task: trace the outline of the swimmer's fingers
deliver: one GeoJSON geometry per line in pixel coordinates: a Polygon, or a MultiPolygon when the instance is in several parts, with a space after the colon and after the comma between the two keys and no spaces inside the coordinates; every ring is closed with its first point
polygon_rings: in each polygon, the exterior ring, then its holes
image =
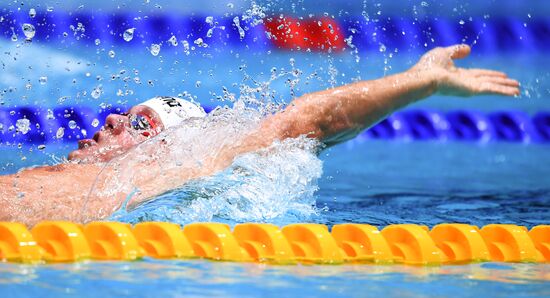
{"type": "Polygon", "coordinates": [[[493,70],[485,69],[472,68],[470,69],[464,69],[463,71],[467,72],[470,75],[476,77],[490,76],[506,78],[507,74],[503,72],[493,70]]]}
{"type": "Polygon", "coordinates": [[[492,83],[504,86],[512,87],[516,87],[516,88],[520,86],[520,83],[517,81],[513,79],[500,77],[486,76],[488,77],[480,77],[483,81],[492,83]]]}
{"type": "Polygon", "coordinates": [[[475,89],[475,93],[480,94],[487,94],[485,95],[495,94],[509,96],[515,96],[519,95],[520,92],[518,87],[514,87],[488,81],[487,81],[480,83],[475,89]]]}

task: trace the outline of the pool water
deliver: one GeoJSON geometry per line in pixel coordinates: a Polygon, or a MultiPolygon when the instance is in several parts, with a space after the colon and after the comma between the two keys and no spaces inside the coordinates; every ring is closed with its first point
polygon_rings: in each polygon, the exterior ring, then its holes
{"type": "MultiPolygon", "coordinates": [[[[548,222],[550,198],[550,169],[539,165],[550,162],[547,145],[530,145],[499,143],[481,145],[469,143],[370,141],[354,140],[322,152],[323,174],[319,181],[314,203],[316,212],[308,216],[298,215],[291,210],[267,221],[282,225],[295,222],[315,222],[329,225],[346,222],[367,223],[381,227],[396,223],[416,223],[430,226],[445,222],[457,222],[481,225],[492,223],[511,223],[530,227],[548,222]]],[[[0,264],[0,290],[4,297],[57,297],[110,295],[134,297],[162,296],[173,297],[254,297],[291,296],[312,297],[361,297],[375,295],[425,297],[429,296],[454,297],[458,293],[465,297],[489,296],[494,297],[543,297],[549,294],[550,264],[514,264],[494,263],[425,267],[394,265],[280,266],[261,264],[218,262],[198,260],[177,260],[161,261],[148,258],[137,262],[87,262],[71,264],[38,265],[0,264]]],[[[236,224],[237,220],[217,215],[210,220],[236,224]]],[[[134,222],[137,215],[127,215],[121,219],[134,222]]],[[[167,205],[160,200],[159,205],[167,205]]]]}
{"type": "MultiPolygon", "coordinates": [[[[530,227],[548,223],[550,210],[550,147],[544,144],[492,143],[429,141],[416,142],[369,140],[357,138],[316,154],[306,151],[284,151],[285,147],[276,147],[281,156],[270,155],[271,168],[253,172],[257,179],[273,174],[276,179],[240,180],[238,185],[229,184],[227,172],[185,185],[129,212],[119,212],[111,218],[132,223],[143,220],[167,220],[183,224],[195,221],[221,221],[232,225],[242,222],[268,222],[283,225],[300,222],[315,222],[331,226],[338,223],[368,223],[379,227],[400,223],[413,223],[431,226],[446,222],[468,223],[480,226],[492,223],[509,223],[530,227]],[[247,212],[231,207],[226,198],[212,195],[212,189],[223,190],[227,194],[254,190],[262,200],[253,200],[244,194],[241,202],[247,212]],[[188,199],[202,194],[201,201],[188,199]]],[[[223,99],[223,88],[237,95],[247,87],[267,86],[274,91],[273,102],[287,102],[292,96],[362,79],[371,79],[406,69],[415,62],[424,49],[414,48],[393,52],[360,52],[359,57],[351,51],[338,54],[273,51],[244,48],[193,53],[189,56],[162,48],[159,56],[152,56],[147,44],[139,48],[118,47],[104,44],[83,46],[72,39],[57,43],[25,43],[0,40],[2,52],[2,105],[7,108],[23,106],[57,107],[68,106],[97,108],[106,104],[130,106],[154,95],[189,95],[206,106],[232,105],[231,101],[223,99]],[[287,74],[270,82],[273,72],[287,74]],[[296,86],[288,81],[298,79],[296,86]],[[39,81],[45,75],[47,82],[39,81]]],[[[325,297],[403,296],[474,297],[544,297],[550,295],[550,264],[504,264],[498,263],[421,267],[395,265],[291,266],[187,260],[161,261],[147,258],[136,262],[91,262],[40,265],[0,264],[0,297],[130,296],[135,297],[162,296],[174,297],[213,296],[233,297],[282,296],[325,297]]],[[[459,66],[494,68],[504,71],[522,83],[522,95],[518,98],[486,97],[463,99],[435,96],[411,107],[445,111],[460,109],[487,111],[517,110],[529,113],[550,109],[550,57],[544,52],[477,52],[474,44],[472,57],[460,62],[459,66]]],[[[0,144],[0,174],[7,174],[32,165],[56,163],[76,145],[55,141],[40,150],[33,144],[0,144]]],[[[252,170],[255,164],[267,161],[248,155],[232,165],[252,170]]],[[[523,8],[514,12],[535,17],[548,6],[537,4],[540,10],[523,8]]],[[[472,5],[471,12],[481,15],[488,9],[472,5]]],[[[450,12],[453,18],[468,17],[464,12],[450,12]]],[[[313,4],[308,8],[321,14],[313,4]]],[[[276,7],[286,5],[275,1],[276,7]]]]}
{"type": "Polygon", "coordinates": [[[0,265],[0,280],[3,297],[90,297],[105,296],[128,297],[282,297],[368,297],[372,296],[397,297],[457,297],[479,297],[483,296],[498,297],[543,297],[548,295],[548,278],[550,267],[546,265],[520,264],[498,264],[494,263],[433,267],[393,266],[347,266],[278,266],[200,261],[163,261],[148,259],[140,262],[100,262],[50,265],[37,267],[9,264],[0,265]]]}

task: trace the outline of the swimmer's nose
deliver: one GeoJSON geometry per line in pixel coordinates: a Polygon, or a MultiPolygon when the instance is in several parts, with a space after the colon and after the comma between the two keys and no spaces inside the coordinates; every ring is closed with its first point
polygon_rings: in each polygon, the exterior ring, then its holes
{"type": "Polygon", "coordinates": [[[116,135],[121,133],[125,128],[129,122],[128,123],[128,119],[129,118],[124,115],[116,114],[111,114],[107,116],[105,123],[105,129],[113,131],[111,132],[116,135]]]}

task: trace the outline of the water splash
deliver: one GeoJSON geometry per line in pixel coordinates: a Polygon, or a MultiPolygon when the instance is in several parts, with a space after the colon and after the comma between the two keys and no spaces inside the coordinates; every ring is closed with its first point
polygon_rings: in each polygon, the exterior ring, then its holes
{"type": "Polygon", "coordinates": [[[129,211],[121,210],[109,219],[133,223],[144,221],[168,221],[180,224],[202,221],[222,221],[230,223],[249,222],[268,222],[282,224],[305,221],[311,216],[317,214],[314,192],[318,189],[317,182],[322,173],[322,164],[315,154],[319,144],[312,139],[298,138],[276,143],[265,149],[237,157],[227,169],[212,176],[191,181],[176,189],[163,194],[152,200],[144,203],[129,211]]]}
{"type": "Polygon", "coordinates": [[[268,136],[258,135],[259,128],[266,114],[266,110],[274,109],[270,98],[250,99],[246,89],[242,89],[240,98],[234,102],[233,108],[219,107],[203,118],[189,119],[177,128],[168,130],[136,147],[126,154],[108,163],[97,178],[98,184],[90,190],[89,202],[84,206],[83,215],[89,215],[86,208],[99,198],[103,204],[111,201],[118,210],[102,210],[90,216],[105,217],[116,211],[111,219],[130,222],[149,220],[169,221],[183,224],[193,221],[221,220],[231,222],[257,221],[282,222],[307,221],[308,217],[316,214],[314,193],[318,189],[317,180],[322,176],[322,163],[316,155],[321,145],[318,141],[304,137],[273,142],[268,136]],[[120,207],[120,200],[125,197],[131,204],[127,211],[125,206],[120,207]]]}

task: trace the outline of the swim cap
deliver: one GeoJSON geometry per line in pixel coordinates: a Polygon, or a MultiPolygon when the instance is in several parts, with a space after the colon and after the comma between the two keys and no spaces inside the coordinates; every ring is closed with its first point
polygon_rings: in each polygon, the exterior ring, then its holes
{"type": "Polygon", "coordinates": [[[206,114],[204,110],[199,106],[186,100],[180,98],[165,96],[158,96],[139,104],[148,107],[155,111],[158,115],[163,124],[165,129],[176,126],[183,122],[184,120],[195,117],[204,117],[206,114]]]}

